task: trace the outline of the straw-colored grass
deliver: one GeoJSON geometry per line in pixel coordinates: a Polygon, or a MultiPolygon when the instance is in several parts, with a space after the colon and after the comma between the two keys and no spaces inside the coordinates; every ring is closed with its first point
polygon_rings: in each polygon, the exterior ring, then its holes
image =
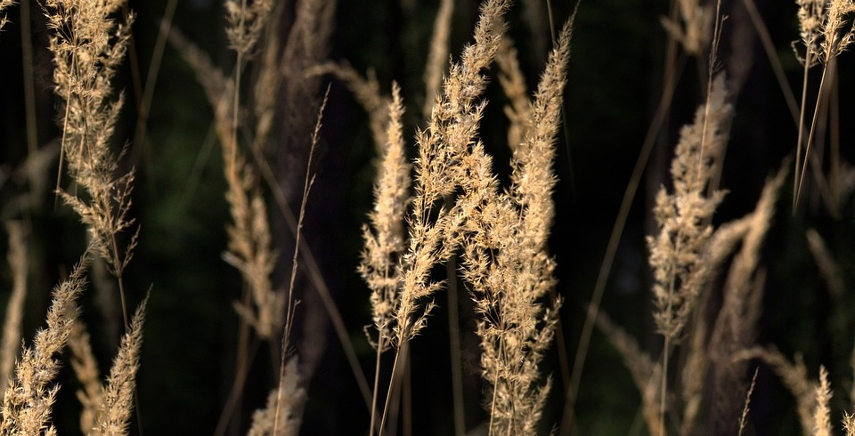
{"type": "MultiPolygon", "coordinates": [[[[648,188],[650,235],[633,242],[646,248],[648,283],[641,280],[629,293],[648,290],[652,309],[643,315],[662,338],[647,350],[644,332],[629,331],[598,309],[620,237],[611,242],[590,308],[584,316],[567,300],[587,306],[582,290],[558,284],[560,269],[586,280],[565,254],[572,250],[553,237],[553,227],[563,223],[556,196],[571,174],[561,170],[560,131],[588,114],[567,113],[566,90],[580,85],[569,67],[576,12],[559,27],[550,2],[541,11],[530,1],[520,13],[511,0],[483,0],[467,43],[458,51],[457,14],[474,12],[457,0],[432,1],[437,14],[423,26],[432,37],[419,48],[405,47],[408,56],[426,61],[416,84],[394,71],[391,78],[328,56],[338,23],[335,0],[224,0],[220,13],[225,28],[216,30],[229,50],[214,56],[184,37],[177,26],[163,35],[191,69],[212,111],[211,131],[221,147],[224,221],[222,258],[239,287],[230,290],[235,337],[233,373],[224,376],[221,414],[213,435],[283,436],[303,434],[304,414],[323,408],[324,396],[311,391],[316,381],[358,385],[365,407],[361,421],[347,424],[354,432],[381,436],[419,433],[427,398],[441,398],[436,428],[498,436],[585,432],[575,414],[578,385],[570,380],[553,383],[553,344],[563,324],[575,329],[574,317],[588,316],[620,354],[638,393],[637,425],[652,435],[748,434],[770,387],[756,366],[768,365],[794,397],[794,411],[805,435],[830,436],[836,431],[832,381],[855,393],[836,362],[787,357],[772,344],[757,344],[767,288],[780,283],[779,254],[764,249],[784,242],[767,239],[814,217],[785,218],[775,213],[787,173],[782,168],[754,192],[754,208],[725,207],[727,190],[743,189],[725,175],[725,159],[747,66],[723,66],[717,56],[722,39],[729,37],[719,1],[674,0],[656,28],[667,38],[662,99],[614,232],[620,235],[650,150],[667,115],[687,56],[697,61],[701,102],[675,142],[669,173],[648,188]],[[364,219],[357,273],[364,281],[362,304],[339,308],[302,228],[314,220],[312,205],[329,199],[310,195],[316,178],[324,176],[315,152],[341,153],[323,140],[322,132],[345,125],[341,102],[333,102],[333,122],[320,123],[329,102],[341,96],[333,85],[322,94],[322,81],[343,84],[369,115],[363,127],[376,152],[372,207],[364,219]],[[432,316],[443,311],[443,293],[449,292],[450,381],[414,363],[426,334],[436,341],[432,316]],[[536,85],[529,86],[531,46],[546,46],[545,31],[514,28],[521,13],[532,24],[549,16],[553,40],[536,85]],[[317,367],[334,345],[344,350],[353,378],[330,377],[317,367]],[[340,343],[327,345],[326,322],[303,310],[299,297],[322,302],[340,343]],[[552,399],[567,399],[564,422],[556,426],[552,399]],[[344,320],[362,319],[367,338],[344,320]],[[731,90],[724,69],[741,72],[731,90]],[[505,118],[491,108],[492,100],[503,102],[505,118]],[[426,379],[437,393],[420,392],[426,379]]],[[[140,243],[135,169],[122,147],[123,113],[136,108],[147,120],[154,89],[146,89],[139,107],[129,109],[119,85],[127,57],[136,57],[135,32],[145,31],[124,0],[45,0],[40,3],[46,30],[23,31],[47,37],[58,138],[54,147],[30,145],[20,170],[0,165],[0,184],[28,190],[0,209],[8,237],[9,295],[0,350],[0,379],[7,383],[0,415],[0,435],[53,435],[76,431],[58,428],[54,412],[64,354],[78,383],[79,431],[87,435],[141,435],[146,420],[137,395],[145,321],[158,298],[157,284],[131,314],[128,295],[139,295],[139,276],[158,279],[158,271],[144,271],[131,282],[129,268],[140,243]],[[83,224],[89,246],[68,275],[60,264],[43,329],[27,342],[27,304],[38,302],[36,267],[45,250],[29,250],[39,238],[36,213],[60,215],[71,211],[83,224]],[[81,319],[89,281],[118,297],[121,307],[105,308],[105,324],[114,319],[113,338],[98,344],[81,319]],[[59,149],[54,211],[38,211],[40,187],[54,181],[39,175],[59,149]],[[104,342],[111,342],[115,356],[105,380],[97,367],[104,342]]],[[[834,219],[846,213],[837,108],[839,58],[855,39],[853,0],[797,0],[793,7],[800,39],[795,57],[803,66],[802,96],[793,168],[792,213],[815,213],[815,205],[801,206],[814,191],[834,219]],[[823,65],[813,98],[811,67],[823,65]],[[823,162],[827,131],[829,138],[831,162],[823,162]]],[[[839,243],[819,228],[798,231],[798,238],[811,253],[835,305],[846,309],[849,277],[839,243]]],[[[10,14],[17,0],[0,0],[0,31],[16,25],[10,14]]],[[[847,435],[855,435],[855,418],[844,413],[842,426],[847,435]]],[[[401,1],[401,15],[423,10],[414,1],[401,1]]],[[[816,348],[852,341],[852,337],[819,340],[816,348]]],[[[846,317],[831,335],[845,336],[852,322],[846,317]]],[[[756,28],[761,17],[752,2],[744,2],[756,28]]],[[[588,340],[583,332],[579,355],[586,356],[588,340]]],[[[768,29],[757,29],[768,46],[768,29]]],[[[342,275],[355,273],[337,264],[342,275]]]]}

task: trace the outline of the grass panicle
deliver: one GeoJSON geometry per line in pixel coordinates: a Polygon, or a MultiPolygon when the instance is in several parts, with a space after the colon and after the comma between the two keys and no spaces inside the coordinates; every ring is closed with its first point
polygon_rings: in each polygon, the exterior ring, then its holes
{"type": "Polygon", "coordinates": [[[307,394],[304,388],[300,387],[302,380],[298,369],[297,358],[292,358],[287,364],[284,377],[275,389],[270,392],[265,408],[255,411],[252,418],[252,426],[246,435],[250,436],[296,436],[299,432],[303,408],[305,404],[307,394]]]}
{"type": "Polygon", "coordinates": [[[271,0],[227,0],[225,4],[226,16],[226,35],[229,41],[229,47],[236,52],[244,57],[251,55],[271,16],[275,2],[271,0]]]}
{"type": "Polygon", "coordinates": [[[761,306],[767,271],[761,265],[760,252],[773,218],[778,195],[786,175],[786,171],[782,167],[775,176],[767,181],[751,217],[749,228],[744,237],[740,249],[734,256],[722,291],[723,299],[721,308],[712,324],[708,353],[711,375],[711,408],[710,423],[723,432],[734,432],[738,430],[736,417],[742,408],[740,402],[748,387],[746,378],[747,362],[732,359],[734,355],[743,349],[748,348],[755,339],[757,322],[761,313],[761,306]]]}
{"type": "Polygon", "coordinates": [[[700,254],[704,249],[713,231],[710,220],[724,193],[720,191],[707,192],[707,186],[718,165],[727,139],[727,131],[732,113],[732,107],[727,101],[727,92],[723,75],[719,75],[713,82],[712,92],[706,105],[701,105],[696,112],[694,123],[683,127],[671,167],[673,192],[669,193],[663,186],[657,195],[654,213],[658,226],[658,234],[647,239],[650,255],[650,264],[653,269],[655,282],[653,289],[656,312],[654,317],[658,331],[670,340],[677,340],[695,304],[704,284],[708,271],[700,261],[700,254]]]}
{"type": "Polygon", "coordinates": [[[131,321],[129,328],[121,340],[120,345],[104,387],[102,402],[98,408],[99,412],[96,422],[96,427],[86,434],[93,436],[126,436],[133,409],[137,374],[139,367],[143,325],[148,296],[139,305],[131,321]]]}
{"type": "Polygon", "coordinates": [[[427,317],[434,306],[433,301],[421,306],[420,301],[431,296],[442,287],[442,283],[429,280],[429,274],[434,265],[445,263],[460,244],[460,231],[468,211],[475,199],[468,206],[459,201],[449,210],[434,211],[435,204],[461,187],[468,192],[480,192],[472,185],[491,182],[466,176],[478,176],[478,169],[489,169],[489,162],[474,161],[473,156],[480,147],[475,138],[483,111],[483,104],[476,100],[486,87],[487,79],[483,72],[492,62],[504,29],[503,15],[509,4],[503,0],[489,0],[482,5],[481,16],[475,31],[475,43],[466,47],[459,63],[453,64],[443,86],[443,91],[433,105],[428,128],[417,133],[418,157],[416,161],[414,182],[415,192],[408,221],[410,231],[407,252],[403,257],[401,294],[399,303],[395,310],[396,324],[394,328],[396,347],[415,337],[426,324],[427,317]],[[467,175],[465,169],[467,165],[481,166],[467,175]]]}
{"type": "Polygon", "coordinates": [[[828,379],[828,372],[824,367],[820,367],[819,376],[819,384],[816,389],[816,395],[815,393],[816,403],[813,419],[814,425],[814,436],[832,436],[832,427],[830,419],[830,402],[832,393],[828,379]]]}
{"type": "Polygon", "coordinates": [[[668,17],[662,17],[661,24],[673,38],[681,43],[688,54],[700,57],[705,51],[712,35],[713,15],[713,8],[709,5],[704,5],[702,1],[696,0],[677,0],[679,11],[680,21],[673,20],[668,17]]]}
{"type": "Polygon", "coordinates": [[[46,318],[46,327],[38,331],[32,345],[23,349],[22,354],[16,365],[15,377],[9,380],[4,396],[0,426],[0,435],[56,435],[56,430],[50,422],[52,408],[59,388],[53,382],[60,368],[59,356],[72,333],[79,311],[76,301],[86,286],[85,272],[89,265],[90,261],[88,252],[74,268],[70,276],[53,290],[51,305],[46,318]]]}
{"type": "MultiPolygon", "coordinates": [[[[511,163],[511,187],[507,194],[498,193],[495,178],[484,176],[478,186],[485,203],[472,209],[465,227],[468,233],[464,238],[462,262],[464,280],[470,288],[476,311],[482,315],[475,330],[481,340],[482,356],[482,377],[492,388],[488,405],[491,416],[489,434],[534,434],[550,387],[550,378],[543,384],[538,367],[552,340],[558,320],[557,311],[561,303],[560,299],[543,303],[556,283],[553,276],[555,261],[548,253],[547,241],[554,213],[552,196],[555,180],[552,168],[559,125],[573,20],[566,23],[551,54],[532,103],[525,139],[515,148],[511,163]]],[[[478,167],[476,173],[481,174],[486,168],[478,167]]],[[[480,162],[488,161],[487,157],[479,157],[480,162]]]]}
{"type": "Polygon", "coordinates": [[[374,325],[378,332],[377,351],[383,351],[391,345],[389,341],[392,336],[391,328],[394,324],[394,308],[398,304],[400,276],[399,263],[405,249],[404,218],[409,197],[411,166],[408,162],[405,149],[402,121],[403,109],[399,88],[393,84],[392,102],[388,106],[389,121],[387,130],[384,136],[387,140],[381,159],[378,163],[378,173],[374,187],[375,207],[368,217],[372,225],[363,227],[363,237],[365,244],[359,270],[372,292],[370,299],[372,307],[374,325]]]}
{"type": "Polygon", "coordinates": [[[122,0],[110,0],[97,2],[73,0],[51,0],[43,3],[49,29],[54,32],[50,38],[49,48],[53,56],[55,93],[65,107],[60,110],[62,127],[61,156],[68,162],[68,172],[76,187],[71,192],[59,191],[60,196],[76,212],[87,227],[93,243],[93,250],[107,263],[109,271],[118,281],[125,327],[129,325],[124,284],[124,271],[131,259],[138,240],[138,226],[122,250],[118,241],[119,235],[135,226],[134,221],[129,215],[135,171],[119,174],[119,158],[111,150],[111,142],[124,99],[121,93],[116,98],[111,84],[125,55],[129,43],[134,14],[127,14],[122,22],[115,19],[125,4],[122,0]],[[82,188],[86,195],[77,192],[77,187],[82,188]]]}
{"type": "Polygon", "coordinates": [[[227,185],[226,199],[229,205],[232,222],[227,228],[228,250],[222,257],[239,271],[250,291],[252,306],[236,301],[234,306],[239,315],[252,326],[261,338],[272,340],[284,321],[285,292],[273,289],[271,278],[278,255],[271,247],[272,240],[266,203],[261,193],[257,174],[242,152],[237,141],[234,108],[231,104],[235,94],[234,82],[227,80],[220,70],[215,67],[207,54],[186,39],[175,29],[170,33],[170,41],[179,51],[184,59],[193,69],[214,111],[215,130],[220,141],[224,166],[223,171],[227,185]]]}
{"type": "Polygon", "coordinates": [[[518,53],[510,37],[503,39],[496,57],[496,63],[499,68],[498,81],[509,101],[504,110],[505,114],[510,122],[508,129],[508,144],[512,151],[521,144],[526,136],[528,127],[527,122],[530,118],[531,104],[528,95],[526,81],[519,64],[518,53]]]}

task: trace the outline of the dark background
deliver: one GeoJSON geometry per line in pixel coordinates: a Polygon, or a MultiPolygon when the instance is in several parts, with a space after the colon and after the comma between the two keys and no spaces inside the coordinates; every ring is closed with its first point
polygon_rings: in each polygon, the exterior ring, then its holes
{"type": "MultiPolygon", "coordinates": [[[[167,45],[157,80],[145,144],[131,144],[122,166],[137,168],[133,213],[141,227],[141,239],[128,273],[129,301],[135,306],[151,286],[138,388],[140,407],[131,434],[213,434],[234,378],[238,320],[231,303],[241,297],[240,274],[222,260],[229,219],[219,146],[211,135],[212,111],[189,66],[167,45]]],[[[562,314],[563,351],[572,362],[595,281],[620,203],[661,94],[667,35],[658,21],[670,8],[665,0],[601,0],[581,2],[575,24],[565,103],[565,125],[558,143],[556,219],[550,246],[558,261],[558,292],[566,298],[562,314]]],[[[764,251],[762,264],[769,272],[757,342],[775,344],[788,356],[801,351],[814,378],[820,363],[829,368],[837,391],[835,411],[851,410],[845,399],[851,384],[852,294],[833,304],[806,245],[804,233],[809,226],[819,229],[850,283],[853,257],[853,208],[846,198],[838,214],[831,214],[811,191],[804,207],[793,216],[789,175],[764,251]]],[[[330,84],[315,185],[309,200],[305,235],[317,256],[369,381],[373,378],[374,354],[362,331],[370,322],[369,291],[356,272],[362,242],[360,229],[371,206],[374,151],[366,114],[339,82],[326,76],[315,90],[318,96],[330,84]]],[[[30,224],[30,284],[24,327],[26,341],[43,322],[50,288],[65,275],[85,247],[84,231],[68,208],[54,204],[56,161],[50,167],[40,209],[20,208],[20,197],[33,189],[17,171],[27,155],[21,55],[20,7],[15,6],[0,39],[0,215],[4,219],[23,218],[30,224]]],[[[729,192],[715,217],[718,224],[752,211],[765,179],[793,152],[797,130],[741,1],[727,1],[720,67],[734,77],[745,70],[721,183],[729,192]],[[733,56],[738,46],[750,56],[733,56]]],[[[426,125],[419,115],[424,97],[422,74],[438,1],[340,1],[337,8],[328,58],[349,61],[360,73],[373,68],[386,94],[393,80],[401,84],[407,106],[407,132],[426,125]]],[[[656,357],[662,345],[651,324],[650,277],[644,236],[653,231],[649,213],[656,190],[667,180],[667,170],[679,127],[691,121],[704,90],[696,59],[680,53],[676,95],[633,206],[604,297],[603,308],[656,357]]],[[[318,352],[321,358],[307,387],[308,397],[302,434],[364,434],[370,419],[351,372],[312,288],[300,277],[296,353],[318,352]]],[[[639,394],[616,351],[595,331],[577,406],[578,434],[630,434],[639,429],[639,394]]],[[[425,334],[412,342],[413,434],[451,434],[452,428],[446,299],[444,294],[425,334]]],[[[145,81],[165,0],[131,1],[130,8],[137,13],[133,40],[138,72],[129,60],[115,84],[127,94],[126,110],[115,136],[117,148],[133,139],[139,98],[133,80],[145,81]]],[[[173,23],[229,74],[235,57],[226,47],[222,4],[211,0],[180,0],[173,23]]],[[[57,143],[59,135],[45,25],[37,2],[30,5],[39,147],[57,143]]],[[[799,434],[794,403],[771,372],[762,368],[751,409],[755,434],[799,434]]],[[[546,6],[536,2],[545,21],[532,27],[519,3],[508,13],[509,33],[516,40],[530,89],[534,89],[550,40],[546,6]]],[[[802,71],[789,46],[798,36],[795,2],[757,1],[795,94],[801,93],[802,71]]],[[[227,434],[245,434],[252,410],[261,406],[274,382],[275,361],[267,345],[253,339],[250,370],[243,397],[227,434]]],[[[461,307],[468,430],[486,420],[478,377],[477,342],[470,332],[474,320],[464,297],[461,307]]],[[[105,308],[92,291],[81,302],[104,373],[115,351],[119,333],[109,327],[119,307],[105,308]]],[[[495,82],[487,91],[489,106],[480,132],[503,178],[508,173],[503,94],[495,82]]],[[[841,55],[839,88],[843,161],[852,161],[852,114],[851,54],[841,55]]],[[[53,419],[64,435],[76,433],[79,408],[73,394],[78,384],[66,368],[53,419]]],[[[478,17],[476,1],[456,1],[450,51],[456,60],[478,17]]],[[[554,375],[554,391],[544,415],[544,432],[561,421],[563,379],[556,351],[543,366],[554,375]]],[[[279,234],[278,286],[285,284],[293,247],[279,234]]],[[[575,2],[553,1],[553,18],[557,28],[571,15],[575,2]]],[[[819,69],[812,70],[809,95],[816,93],[819,69]]],[[[294,5],[284,7],[285,36],[294,5]]],[[[7,265],[0,269],[5,289],[11,281],[7,265]]],[[[281,228],[281,216],[270,206],[274,224],[281,228]]]]}

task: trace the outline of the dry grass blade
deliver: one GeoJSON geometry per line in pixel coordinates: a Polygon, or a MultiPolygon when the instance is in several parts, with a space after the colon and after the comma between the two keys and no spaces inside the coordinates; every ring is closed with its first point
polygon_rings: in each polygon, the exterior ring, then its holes
{"type": "Polygon", "coordinates": [[[2,344],[0,344],[0,382],[6,385],[12,372],[19,351],[24,302],[27,290],[28,274],[29,269],[25,230],[21,222],[15,221],[10,221],[5,224],[9,238],[9,250],[7,258],[12,272],[12,293],[7,304],[3,330],[2,344]]]}
{"type": "Polygon", "coordinates": [[[55,429],[50,423],[51,410],[59,387],[51,384],[59,370],[59,361],[55,358],[64,348],[71,333],[79,312],[76,300],[87,284],[84,275],[90,261],[88,251],[73,270],[69,277],[54,289],[52,301],[46,320],[47,327],[37,332],[33,345],[23,349],[22,355],[16,366],[16,376],[8,382],[4,397],[0,427],[0,434],[9,436],[23,434],[32,435],[55,434],[55,429]]]}

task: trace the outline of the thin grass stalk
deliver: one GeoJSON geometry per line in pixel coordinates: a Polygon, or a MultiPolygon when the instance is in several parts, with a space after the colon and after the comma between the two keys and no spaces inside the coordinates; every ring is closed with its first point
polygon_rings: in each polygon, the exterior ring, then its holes
{"type": "MultiPolygon", "coordinates": [[[[344,324],[343,318],[334,301],[326,284],[311,248],[305,240],[301,239],[300,248],[303,266],[319,295],[341,345],[344,353],[361,393],[367,409],[371,409],[371,389],[358,361],[353,345],[349,338],[349,334],[344,324]]],[[[257,148],[253,147],[253,158],[272,193],[279,211],[292,231],[296,232],[296,219],[282,190],[277,183],[270,167],[266,160],[256,152],[257,148]]]]}
{"type": "MultiPolygon", "coordinates": [[[[652,120],[646,133],[645,138],[620,204],[620,208],[611,231],[604,258],[600,266],[590,301],[587,306],[586,315],[576,352],[571,374],[570,386],[565,395],[565,404],[558,433],[562,436],[567,436],[571,434],[575,413],[575,405],[594,328],[617,251],[628,218],[632,203],[645,170],[657,138],[667,118],[677,85],[677,79],[683,70],[684,62],[677,66],[677,41],[670,33],[667,41],[662,93],[652,120]]],[[[677,11],[672,0],[670,17],[675,20],[677,11]]]]}
{"type": "MultiPolygon", "coordinates": [[[[146,77],[146,82],[144,86],[139,108],[133,142],[135,146],[134,151],[135,156],[145,148],[145,144],[148,128],[148,120],[155,88],[159,74],[165,48],[173,21],[174,15],[179,0],[168,0],[165,9],[163,18],[160,22],[158,34],[155,44],[152,57],[146,77]]],[[[131,160],[136,161],[136,157],[131,160]]]]}
{"type": "Polygon", "coordinates": [[[793,182],[793,212],[795,213],[798,202],[799,192],[800,189],[799,184],[801,179],[802,145],[805,132],[804,125],[807,100],[808,76],[808,71],[812,62],[811,57],[811,51],[807,50],[805,55],[804,66],[801,101],[799,111],[798,126],[798,132],[796,154],[794,162],[795,166],[795,174],[793,182]]]}
{"type": "Polygon", "coordinates": [[[774,43],[769,32],[768,28],[765,24],[756,5],[755,0],[742,0],[760,40],[768,59],[793,119],[794,123],[799,124],[799,107],[785,74],[774,43]]]}
{"type": "MultiPolygon", "coordinates": [[[[38,153],[38,137],[36,113],[33,55],[30,2],[25,1],[20,4],[22,63],[24,86],[26,134],[28,155],[33,158],[38,153]]],[[[34,187],[42,185],[35,170],[31,170],[27,173],[32,189],[30,196],[30,207],[37,208],[41,205],[42,192],[34,187]]]]}
{"type": "Polygon", "coordinates": [[[811,435],[814,427],[813,414],[816,402],[816,391],[819,385],[808,377],[808,372],[801,355],[797,354],[792,362],[774,347],[751,347],[736,354],[733,358],[741,360],[757,358],[768,366],[780,379],[785,388],[792,394],[796,401],[796,409],[799,422],[802,428],[802,433],[806,436],[811,435]]]}
{"type": "Polygon", "coordinates": [[[798,206],[801,196],[801,192],[803,188],[805,179],[805,174],[808,170],[807,165],[811,157],[810,153],[814,141],[820,109],[823,102],[824,93],[821,91],[825,88],[825,84],[828,70],[827,68],[823,68],[819,86],[820,92],[816,100],[810,127],[807,134],[807,142],[804,153],[804,157],[800,164],[801,167],[798,172],[798,182],[796,188],[796,194],[794,202],[794,207],[798,206]]]}
{"type": "Polygon", "coordinates": [[[827,93],[824,86],[831,61],[846,49],[855,39],[855,25],[846,31],[844,27],[847,16],[855,11],[855,5],[849,0],[830,0],[826,2],[819,2],[804,0],[797,0],[800,7],[798,14],[801,38],[806,50],[804,61],[805,71],[803,82],[802,121],[804,117],[808,69],[820,61],[823,65],[823,71],[810,129],[807,134],[807,144],[805,148],[805,156],[801,159],[800,146],[804,127],[800,122],[799,141],[797,145],[797,155],[796,166],[802,166],[796,169],[796,178],[797,182],[794,187],[794,211],[796,210],[803,186],[809,160],[811,147],[816,129],[816,124],[820,105],[827,93]]]}
{"type": "Polygon", "coordinates": [[[752,380],[745,398],[743,410],[739,423],[739,430],[736,436],[742,436],[747,426],[747,420],[748,416],[751,397],[754,391],[756,384],[759,369],[756,369],[752,378],[752,380]]]}
{"type": "Polygon", "coordinates": [[[830,194],[832,202],[831,208],[834,215],[839,216],[841,207],[841,161],[840,147],[841,149],[839,90],[839,74],[834,74],[832,89],[830,95],[830,130],[831,134],[830,143],[830,194]]]}
{"type": "Polygon", "coordinates": [[[465,416],[463,382],[459,314],[459,287],[456,279],[457,269],[457,262],[456,257],[452,257],[446,264],[446,269],[449,280],[448,288],[449,332],[450,361],[452,377],[452,389],[454,430],[456,436],[465,436],[465,416]]]}
{"type": "MultiPolygon", "coordinates": [[[[394,381],[398,377],[395,377],[398,372],[398,366],[401,354],[400,349],[396,349],[391,373],[392,377],[388,385],[383,408],[381,420],[379,426],[378,435],[383,436],[384,434],[386,422],[388,418],[391,399],[392,397],[393,389],[395,386],[394,381]]],[[[374,427],[372,425],[369,431],[369,436],[373,436],[374,427]]],[[[374,414],[372,410],[372,423],[374,414]]]]}
{"type": "Polygon", "coordinates": [[[295,248],[292,260],[292,266],[287,295],[285,327],[282,339],[279,378],[279,386],[277,394],[276,408],[274,416],[273,436],[278,435],[279,423],[279,418],[285,399],[286,362],[290,346],[290,339],[296,307],[293,295],[297,273],[302,226],[304,221],[309,194],[314,183],[315,177],[312,173],[313,155],[319,141],[323,114],[328,100],[330,87],[328,86],[318,112],[316,124],[312,136],[303,189],[303,193],[295,237],[295,248]]]}

